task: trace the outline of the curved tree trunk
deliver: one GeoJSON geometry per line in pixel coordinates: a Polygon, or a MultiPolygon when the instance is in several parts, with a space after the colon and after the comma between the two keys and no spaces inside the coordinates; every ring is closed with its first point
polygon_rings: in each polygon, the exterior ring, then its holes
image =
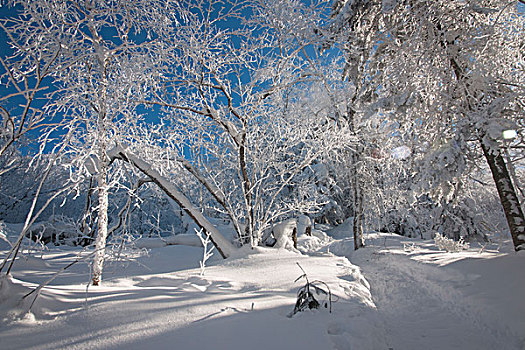
{"type": "Polygon", "coordinates": [[[222,257],[226,258],[231,255],[235,248],[202,214],[199,210],[197,210],[187,197],[179,191],[165,178],[159,173],[151,167],[151,165],[130,152],[125,151],[122,147],[118,146],[108,152],[109,159],[118,158],[130,163],[147,176],[156,184],[188,214],[203,231],[209,234],[210,239],[222,257]]]}

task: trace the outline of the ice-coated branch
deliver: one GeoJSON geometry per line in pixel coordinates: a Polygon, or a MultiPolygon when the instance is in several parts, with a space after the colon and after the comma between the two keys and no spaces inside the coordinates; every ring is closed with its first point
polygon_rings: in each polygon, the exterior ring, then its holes
{"type": "Polygon", "coordinates": [[[197,231],[195,228],[195,232],[197,236],[201,242],[203,247],[203,257],[201,261],[200,262],[200,270],[201,268],[200,275],[202,276],[204,275],[204,271],[206,266],[206,262],[213,254],[212,250],[213,252],[214,247],[208,248],[208,245],[210,241],[210,237],[209,233],[203,234],[203,230],[197,231]]]}

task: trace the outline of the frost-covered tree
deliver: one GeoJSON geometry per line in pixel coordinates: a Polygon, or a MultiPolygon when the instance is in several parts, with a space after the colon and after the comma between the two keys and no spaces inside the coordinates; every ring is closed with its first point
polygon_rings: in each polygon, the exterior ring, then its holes
{"type": "MultiPolygon", "coordinates": [[[[429,175],[426,180],[433,178],[439,180],[429,183],[433,189],[442,188],[436,194],[443,197],[451,196],[461,181],[461,174],[468,169],[466,157],[473,142],[478,144],[492,173],[516,249],[524,244],[524,217],[502,153],[503,130],[516,128],[524,114],[518,103],[523,98],[525,77],[523,55],[524,17],[517,12],[517,2],[485,1],[363,1],[334,1],[333,21],[327,33],[331,40],[345,39],[348,62],[348,71],[353,72],[363,60],[355,55],[365,49],[364,66],[366,70],[363,80],[367,82],[375,80],[380,84],[370,93],[378,98],[366,108],[388,114],[402,126],[413,127],[420,144],[432,155],[437,148],[448,148],[447,154],[458,156],[440,158],[442,162],[434,163],[434,168],[423,168],[429,175]]],[[[361,101],[368,102],[364,96],[361,101]]]]}
{"type": "Polygon", "coordinates": [[[345,93],[348,97],[345,104],[346,110],[341,111],[340,117],[348,123],[354,142],[351,148],[346,151],[345,159],[347,176],[342,181],[347,183],[349,199],[348,204],[353,220],[354,250],[364,245],[363,232],[366,193],[365,182],[365,176],[373,165],[374,161],[365,155],[375,149],[375,141],[382,143],[374,135],[374,130],[377,118],[376,112],[368,106],[376,101],[379,85],[377,72],[380,68],[379,62],[373,60],[377,43],[373,35],[378,26],[377,20],[363,13],[357,18],[347,18],[348,8],[352,9],[356,6],[360,6],[360,2],[349,1],[345,2],[335,1],[332,7],[331,18],[326,25],[317,29],[318,34],[325,40],[323,45],[325,49],[340,45],[346,57],[341,78],[349,82],[349,87],[352,91],[345,93]]]}
{"type": "Polygon", "coordinates": [[[312,99],[307,103],[301,93],[314,90],[314,84],[321,84],[322,80],[315,68],[318,41],[313,30],[322,19],[319,3],[260,1],[249,5],[241,3],[215,4],[210,7],[207,2],[194,1],[192,13],[179,23],[177,29],[181,34],[174,39],[171,53],[171,72],[165,76],[161,89],[154,91],[158,100],[150,102],[162,107],[172,115],[165,122],[175,130],[184,130],[185,140],[179,147],[175,158],[182,167],[195,176],[215,200],[215,207],[230,218],[241,244],[259,245],[263,232],[277,220],[296,213],[310,211],[319,205],[319,198],[304,195],[300,198],[286,195],[293,188],[306,192],[306,184],[300,173],[322,155],[347,143],[346,125],[340,125],[333,119],[335,104],[314,103],[312,99]],[[234,20],[241,17],[245,20],[234,20]]]}
{"type": "Polygon", "coordinates": [[[47,100],[45,114],[35,114],[41,118],[60,117],[60,124],[48,131],[47,136],[68,144],[66,151],[71,155],[76,154],[72,164],[81,169],[88,158],[95,160],[90,170],[96,175],[98,204],[96,251],[93,270],[93,284],[100,284],[108,223],[109,159],[106,153],[112,143],[126,135],[126,125],[137,122],[136,103],[130,98],[148,95],[148,79],[162,70],[162,53],[169,38],[180,14],[177,4],[160,1],[144,1],[112,2],[87,0],[83,1],[11,1],[7,3],[14,8],[15,16],[4,21],[3,28],[17,45],[17,49],[9,61],[22,63],[28,72],[39,72],[45,67],[46,77],[52,81],[52,86],[45,96],[47,100]],[[63,134],[68,135],[67,139],[59,140],[63,134]]]}

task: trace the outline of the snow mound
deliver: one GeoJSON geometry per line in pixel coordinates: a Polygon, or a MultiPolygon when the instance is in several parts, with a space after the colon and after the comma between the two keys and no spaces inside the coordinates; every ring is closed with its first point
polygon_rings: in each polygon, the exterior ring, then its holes
{"type": "Polygon", "coordinates": [[[308,254],[309,253],[315,252],[320,250],[333,240],[327,234],[322,231],[315,229],[311,231],[311,236],[304,234],[298,237],[298,249],[300,252],[308,254]]]}
{"type": "Polygon", "coordinates": [[[34,322],[34,317],[32,313],[28,312],[30,304],[30,299],[23,299],[24,295],[28,294],[31,290],[21,284],[18,280],[14,279],[9,275],[0,275],[0,320],[2,323],[23,322],[34,322]]]}
{"type": "MultiPolygon", "coordinates": [[[[344,258],[322,253],[312,256],[305,255],[282,248],[245,247],[236,251],[226,260],[218,258],[212,259],[201,277],[199,266],[203,248],[178,245],[151,248],[149,255],[137,255],[136,260],[125,263],[109,262],[103,286],[86,288],[85,282],[89,273],[89,266],[76,264],[42,290],[42,302],[47,308],[45,315],[36,315],[38,321],[29,328],[10,323],[0,328],[3,349],[28,348],[54,349],[61,348],[141,349],[145,348],[171,349],[175,343],[178,349],[266,349],[275,347],[293,349],[347,349],[351,346],[361,349],[385,348],[381,322],[377,317],[369,286],[360,269],[344,258]],[[326,308],[298,313],[292,318],[287,317],[295,305],[298,290],[304,281],[293,282],[303,273],[297,263],[304,269],[310,280],[320,280],[327,284],[333,294],[332,314],[326,308]]],[[[73,260],[76,254],[56,252],[43,252],[45,262],[51,267],[40,264],[15,266],[12,274],[32,283],[39,283],[55,270],[73,260]]],[[[25,293],[29,290],[20,284],[9,282],[3,289],[10,296],[15,288],[24,287],[14,294],[25,293]]],[[[309,237],[309,241],[321,241],[317,236],[309,237]]],[[[9,310],[15,306],[5,304],[9,310]]]]}
{"type": "Polygon", "coordinates": [[[273,227],[273,234],[276,241],[274,247],[279,249],[280,248],[284,248],[292,250],[294,249],[294,244],[291,238],[293,234],[293,231],[297,229],[297,221],[294,219],[290,219],[278,224],[273,227]]]}

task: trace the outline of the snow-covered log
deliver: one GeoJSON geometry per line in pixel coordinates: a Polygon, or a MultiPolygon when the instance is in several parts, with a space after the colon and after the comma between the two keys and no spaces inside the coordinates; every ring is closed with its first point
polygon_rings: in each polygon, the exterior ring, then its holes
{"type": "Polygon", "coordinates": [[[194,234],[177,234],[172,236],[156,238],[141,238],[134,242],[135,247],[140,248],[149,248],[147,249],[174,245],[180,245],[196,247],[201,247],[203,246],[198,236],[194,234]]]}
{"type": "Polygon", "coordinates": [[[235,248],[234,247],[200,211],[196,209],[189,199],[182,193],[170,182],[157,171],[153,169],[151,165],[130,152],[126,151],[122,146],[117,146],[109,151],[108,155],[110,159],[120,159],[133,165],[152,180],[155,183],[186,212],[196,223],[201,228],[210,235],[210,239],[223,258],[229,257],[235,248]]]}

